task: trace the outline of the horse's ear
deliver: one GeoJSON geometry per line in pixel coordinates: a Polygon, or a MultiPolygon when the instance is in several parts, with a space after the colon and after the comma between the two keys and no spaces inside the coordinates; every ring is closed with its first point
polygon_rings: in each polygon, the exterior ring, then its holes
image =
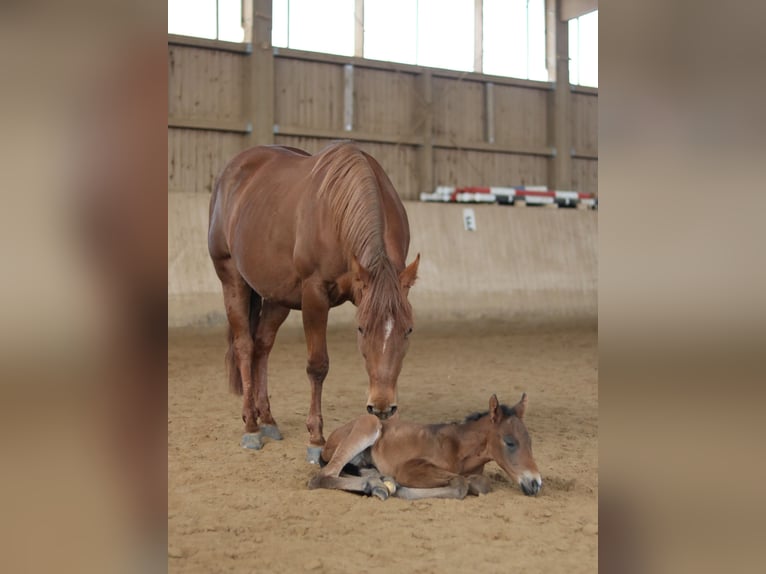
{"type": "Polygon", "coordinates": [[[490,419],[494,424],[502,420],[502,414],[500,410],[499,402],[497,397],[494,393],[490,398],[489,405],[489,409],[490,419]]]}
{"type": "Polygon", "coordinates": [[[355,281],[361,283],[362,287],[365,288],[369,285],[370,277],[369,271],[362,266],[357,259],[356,256],[352,256],[352,262],[351,266],[353,277],[355,281]]]}
{"type": "Polygon", "coordinates": [[[405,289],[409,289],[414,285],[417,278],[417,272],[420,258],[420,254],[418,253],[414,261],[409,265],[399,274],[399,278],[402,286],[405,289]]]}
{"type": "Polygon", "coordinates": [[[515,412],[516,410],[517,416],[521,419],[523,419],[524,415],[527,405],[527,397],[526,393],[523,393],[521,398],[519,402],[514,407],[515,412]]]}

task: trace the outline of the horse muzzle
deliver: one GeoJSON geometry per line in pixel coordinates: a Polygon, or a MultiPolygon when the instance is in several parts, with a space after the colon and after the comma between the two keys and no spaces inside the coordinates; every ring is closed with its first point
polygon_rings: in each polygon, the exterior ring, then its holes
{"type": "Polygon", "coordinates": [[[377,409],[374,405],[368,404],[367,407],[367,412],[374,415],[382,420],[386,420],[392,416],[396,413],[398,408],[397,405],[390,405],[387,409],[383,410],[377,409]]]}
{"type": "Polygon", "coordinates": [[[542,487],[542,481],[539,475],[535,476],[529,475],[523,477],[519,482],[521,489],[525,495],[530,496],[537,495],[542,487]]]}

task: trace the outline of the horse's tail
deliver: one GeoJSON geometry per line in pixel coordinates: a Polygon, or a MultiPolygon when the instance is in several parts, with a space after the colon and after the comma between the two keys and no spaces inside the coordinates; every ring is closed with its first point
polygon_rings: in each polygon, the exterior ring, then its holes
{"type": "MultiPolygon", "coordinates": [[[[227,331],[228,348],[226,354],[225,361],[227,365],[230,391],[241,396],[243,393],[243,382],[236,358],[234,346],[234,333],[229,323],[227,331]]],[[[260,314],[261,298],[254,290],[250,289],[249,314],[249,332],[254,341],[258,325],[260,314]]]]}

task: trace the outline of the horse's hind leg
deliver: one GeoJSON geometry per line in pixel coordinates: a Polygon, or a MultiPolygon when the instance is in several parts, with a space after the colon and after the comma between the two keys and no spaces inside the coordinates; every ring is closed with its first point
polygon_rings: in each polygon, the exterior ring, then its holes
{"type": "Polygon", "coordinates": [[[255,387],[255,404],[261,426],[262,434],[276,440],[281,440],[282,436],[272,415],[268,395],[268,359],[278,330],[289,314],[290,309],[267,300],[263,300],[259,319],[254,339],[254,366],[253,370],[255,387]]]}
{"type": "Polygon", "coordinates": [[[245,432],[241,443],[243,447],[257,450],[262,448],[262,441],[258,424],[254,398],[254,387],[252,377],[252,365],[254,345],[250,322],[251,304],[260,305],[261,299],[250,287],[237,270],[231,258],[213,259],[216,271],[222,284],[226,313],[232,335],[231,347],[234,357],[234,362],[241,378],[241,390],[243,398],[242,415],[245,426],[245,432]]]}
{"type": "Polygon", "coordinates": [[[376,480],[379,482],[379,476],[341,477],[341,470],[358,455],[374,444],[380,436],[382,425],[381,421],[373,415],[364,415],[332,434],[325,448],[325,453],[329,450],[331,457],[329,461],[309,482],[309,488],[332,488],[357,491],[370,491],[372,482],[376,480]]]}
{"type": "Polygon", "coordinates": [[[398,468],[395,477],[400,486],[395,496],[408,499],[429,498],[454,498],[461,499],[465,497],[469,490],[469,482],[465,477],[441,468],[424,459],[414,459],[405,463],[398,468]]]}

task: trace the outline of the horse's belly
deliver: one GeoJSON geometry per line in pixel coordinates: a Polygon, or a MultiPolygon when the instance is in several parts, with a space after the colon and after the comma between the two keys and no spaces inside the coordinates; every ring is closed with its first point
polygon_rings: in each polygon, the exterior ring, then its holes
{"type": "Polygon", "coordinates": [[[278,262],[254,253],[249,255],[244,261],[238,261],[238,268],[240,273],[251,287],[262,297],[276,302],[294,309],[300,309],[301,301],[301,280],[291,265],[286,262],[278,262]]]}

